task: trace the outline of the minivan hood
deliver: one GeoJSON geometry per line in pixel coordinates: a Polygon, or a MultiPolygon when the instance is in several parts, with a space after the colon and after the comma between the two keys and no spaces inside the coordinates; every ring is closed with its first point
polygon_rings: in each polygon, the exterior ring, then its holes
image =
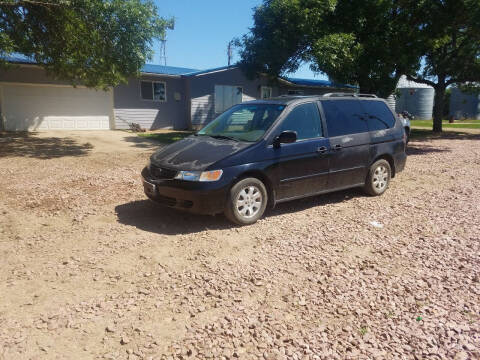
{"type": "Polygon", "coordinates": [[[238,142],[231,140],[217,139],[206,136],[191,136],[162,148],[157,151],[150,157],[153,164],[160,167],[164,167],[176,170],[188,170],[192,171],[199,170],[204,170],[208,167],[216,162],[225,158],[251,145],[251,143],[245,142],[238,142]]]}

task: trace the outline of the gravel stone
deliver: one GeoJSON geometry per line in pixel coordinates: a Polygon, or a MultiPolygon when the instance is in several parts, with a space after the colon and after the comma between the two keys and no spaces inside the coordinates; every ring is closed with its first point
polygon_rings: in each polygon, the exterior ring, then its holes
{"type": "Polygon", "coordinates": [[[0,301],[0,357],[7,359],[71,358],[152,359],[444,359],[480,359],[480,221],[480,131],[410,142],[406,170],[396,175],[386,193],[380,197],[367,197],[358,188],[278,205],[256,224],[246,227],[234,227],[222,216],[197,216],[162,208],[145,199],[139,174],[149,156],[159,145],[122,131],[56,134],[47,132],[18,137],[0,134],[0,169],[0,251],[2,255],[0,301]]]}

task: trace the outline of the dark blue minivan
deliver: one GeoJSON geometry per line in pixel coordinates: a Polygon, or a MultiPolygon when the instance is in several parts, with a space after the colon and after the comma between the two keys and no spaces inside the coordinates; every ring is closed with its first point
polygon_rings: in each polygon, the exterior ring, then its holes
{"type": "Polygon", "coordinates": [[[273,207],[276,203],[353,187],[362,187],[368,195],[381,195],[388,187],[390,180],[405,167],[406,159],[405,149],[406,141],[403,125],[384,100],[371,95],[345,94],[332,93],[321,96],[297,97],[285,97],[247,102],[233,106],[195,134],[161,149],[154,153],[149,164],[142,172],[144,190],[147,196],[154,201],[168,206],[197,213],[210,214],[224,213],[229,219],[238,224],[252,224],[260,218],[267,207],[273,207]]]}

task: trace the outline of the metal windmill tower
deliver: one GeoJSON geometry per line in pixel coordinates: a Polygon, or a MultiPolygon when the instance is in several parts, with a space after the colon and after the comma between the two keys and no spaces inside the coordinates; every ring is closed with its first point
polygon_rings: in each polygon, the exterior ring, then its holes
{"type": "MultiPolygon", "coordinates": [[[[166,29],[160,40],[160,64],[165,66],[167,65],[166,46],[167,41],[166,34],[166,29]]],[[[167,27],[167,29],[172,30],[174,30],[175,24],[174,20],[172,20],[170,24],[167,27]]]]}
{"type": "Polygon", "coordinates": [[[166,34],[164,34],[160,40],[160,64],[165,66],[167,65],[166,48],[166,42],[167,42],[166,38],[166,34]]]}

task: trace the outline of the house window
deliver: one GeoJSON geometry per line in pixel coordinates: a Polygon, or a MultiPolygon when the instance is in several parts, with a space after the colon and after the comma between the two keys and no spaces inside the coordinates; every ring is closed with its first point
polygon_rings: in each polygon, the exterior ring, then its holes
{"type": "Polygon", "coordinates": [[[143,100],[160,101],[166,101],[166,84],[163,82],[141,81],[141,97],[143,100]]]}
{"type": "Polygon", "coordinates": [[[236,86],[215,85],[215,96],[214,100],[215,102],[215,113],[221,113],[232,106],[243,102],[243,91],[242,87],[236,86]]]}
{"type": "Polygon", "coordinates": [[[272,97],[272,89],[271,87],[263,86],[261,88],[261,99],[268,99],[272,97]]]}
{"type": "Polygon", "coordinates": [[[304,95],[304,91],[302,90],[288,90],[288,95],[304,95]]]}

